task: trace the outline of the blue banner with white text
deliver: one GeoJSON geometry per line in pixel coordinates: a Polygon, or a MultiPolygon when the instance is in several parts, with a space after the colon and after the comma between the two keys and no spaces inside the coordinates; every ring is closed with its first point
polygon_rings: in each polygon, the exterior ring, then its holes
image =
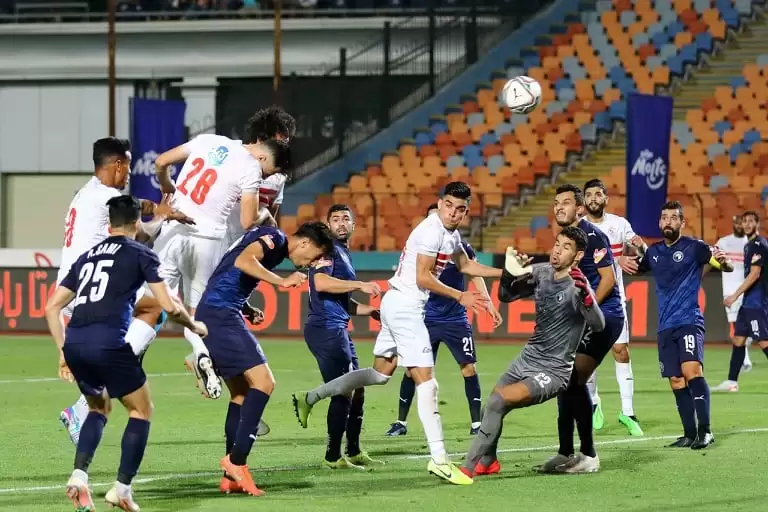
{"type": "MultiPolygon", "coordinates": [[[[155,171],[155,158],[165,151],[185,143],[187,136],[184,122],[186,105],[184,101],[130,98],[130,136],[133,160],[130,181],[130,193],[137,198],[147,199],[157,203],[162,197],[155,171]]],[[[182,166],[173,166],[170,170],[174,179],[182,166]]]]}
{"type": "Polygon", "coordinates": [[[627,218],[638,235],[647,237],[658,238],[662,236],[658,225],[661,208],[667,199],[669,171],[669,157],[673,107],[673,99],[668,97],[639,94],[630,94],[628,99],[626,128],[627,132],[626,163],[627,180],[626,195],[626,206],[627,218]]]}

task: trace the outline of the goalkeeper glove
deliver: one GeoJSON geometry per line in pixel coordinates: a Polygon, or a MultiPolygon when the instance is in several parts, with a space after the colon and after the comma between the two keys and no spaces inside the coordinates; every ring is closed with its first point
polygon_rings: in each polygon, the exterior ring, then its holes
{"type": "Polygon", "coordinates": [[[516,278],[532,274],[532,269],[527,260],[523,259],[516,249],[512,247],[508,247],[506,251],[504,270],[512,276],[516,278]]]}
{"type": "Polygon", "coordinates": [[[579,268],[573,268],[569,273],[570,277],[573,279],[575,287],[577,288],[579,295],[584,305],[588,308],[594,306],[594,300],[590,290],[589,285],[585,276],[579,268]]]}

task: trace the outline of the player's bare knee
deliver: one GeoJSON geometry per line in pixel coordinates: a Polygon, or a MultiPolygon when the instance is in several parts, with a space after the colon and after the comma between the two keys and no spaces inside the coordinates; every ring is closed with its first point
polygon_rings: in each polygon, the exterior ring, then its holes
{"type": "Polygon", "coordinates": [[[733,346],[739,347],[744,346],[746,342],[746,338],[744,337],[735,336],[732,338],[732,342],[733,346]]]}
{"type": "Polygon", "coordinates": [[[274,390],[276,382],[270,368],[267,364],[261,364],[246,371],[243,375],[249,388],[257,389],[268,395],[272,394],[274,390]]]}
{"type": "Polygon", "coordinates": [[[394,357],[388,358],[381,356],[376,356],[374,360],[373,369],[379,374],[386,378],[386,380],[380,384],[385,384],[394,373],[397,367],[397,359],[394,357]]]}
{"type": "Polygon", "coordinates": [[[433,368],[429,367],[414,367],[410,368],[411,372],[411,376],[417,386],[433,379],[433,368]]]}
{"type": "Polygon", "coordinates": [[[762,340],[758,342],[759,347],[763,350],[767,349],[768,347],[768,340],[762,340]]]}
{"type": "Polygon", "coordinates": [[[699,362],[695,361],[690,361],[682,363],[682,370],[683,376],[686,382],[688,382],[698,377],[703,377],[703,367],[699,362]]]}
{"type": "Polygon", "coordinates": [[[613,355],[616,362],[625,364],[630,362],[630,355],[629,350],[627,344],[614,344],[612,348],[613,355]]]}
{"type": "Polygon", "coordinates": [[[669,380],[670,386],[672,390],[676,390],[683,389],[687,387],[686,379],[682,376],[677,377],[670,377],[669,380]]]}
{"type": "Polygon", "coordinates": [[[476,365],[475,363],[460,364],[460,369],[462,376],[466,378],[475,376],[477,374],[476,365]]]}

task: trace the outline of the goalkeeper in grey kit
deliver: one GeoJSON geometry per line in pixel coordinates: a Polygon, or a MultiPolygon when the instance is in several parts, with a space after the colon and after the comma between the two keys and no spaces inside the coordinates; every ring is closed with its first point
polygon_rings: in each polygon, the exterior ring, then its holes
{"type": "Polygon", "coordinates": [[[587,235],[577,227],[566,227],[558,234],[548,264],[530,266],[530,258],[519,254],[512,248],[508,248],[498,297],[503,303],[533,296],[536,304],[536,320],[533,334],[518,356],[500,378],[486,404],[479,432],[473,441],[461,471],[472,477],[500,472],[500,465],[497,458],[497,446],[504,418],[511,410],[545,402],[567,387],[573,368],[576,350],[586,328],[599,332],[605,327],[604,318],[586,278],[578,267],[588,243],[587,235]]]}

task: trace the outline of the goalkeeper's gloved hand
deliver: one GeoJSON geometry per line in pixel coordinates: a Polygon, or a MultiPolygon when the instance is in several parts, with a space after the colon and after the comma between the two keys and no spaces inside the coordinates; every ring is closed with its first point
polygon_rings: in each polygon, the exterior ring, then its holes
{"type": "Polygon", "coordinates": [[[580,269],[576,267],[569,272],[570,277],[573,279],[575,287],[577,288],[580,297],[584,305],[589,308],[594,305],[593,295],[590,292],[589,285],[585,276],[580,269]]]}
{"type": "Polygon", "coordinates": [[[512,276],[517,278],[532,274],[532,269],[530,265],[530,258],[524,255],[520,254],[517,250],[512,247],[507,247],[506,252],[504,270],[512,276]]]}

